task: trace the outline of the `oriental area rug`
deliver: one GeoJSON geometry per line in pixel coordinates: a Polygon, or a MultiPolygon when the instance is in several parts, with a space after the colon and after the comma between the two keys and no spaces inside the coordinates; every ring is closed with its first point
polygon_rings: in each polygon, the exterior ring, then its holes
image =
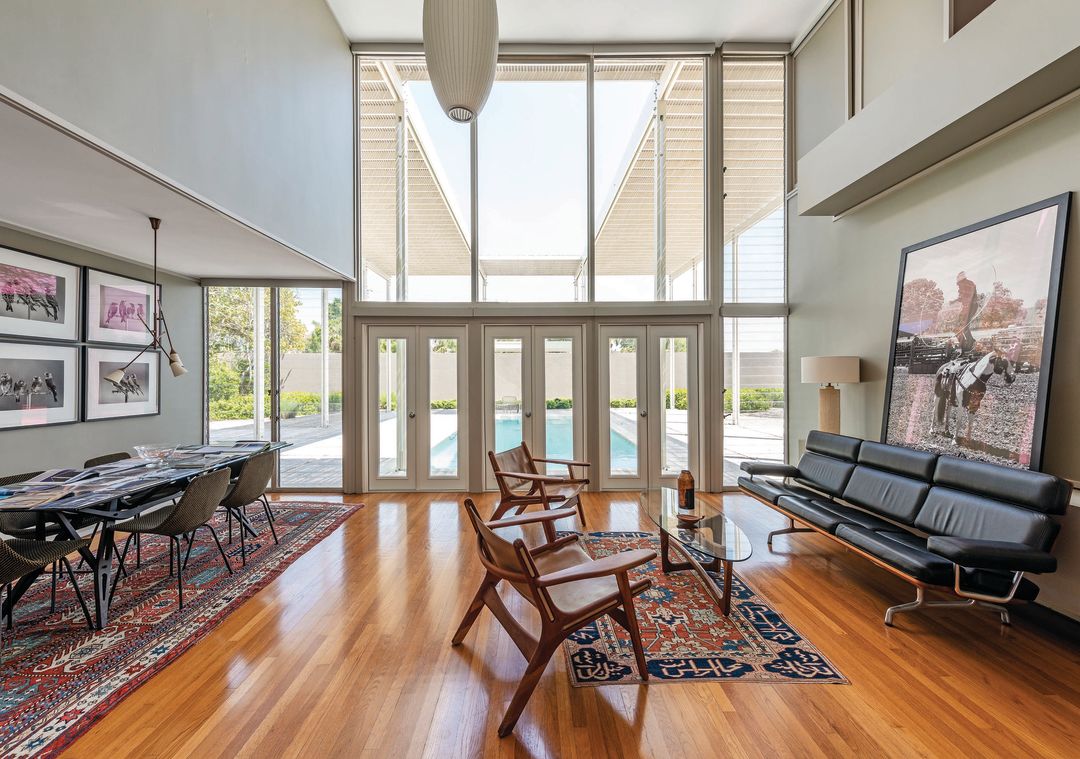
{"type": "MultiPolygon", "coordinates": [[[[731,614],[725,618],[691,570],[663,574],[659,558],[630,572],[631,581],[645,576],[653,580],[653,586],[634,599],[651,683],[665,682],[718,681],[845,684],[849,682],[828,659],[736,574],[733,581],[731,614]]],[[[575,632],[564,645],[573,686],[589,686],[640,683],[629,635],[607,615],[575,632]]],[[[645,548],[660,552],[659,536],[643,532],[596,532],[583,535],[584,548],[596,559],[622,551],[645,548]]],[[[722,588],[722,575],[710,572],[711,578],[722,588]]]]}
{"type": "MultiPolygon", "coordinates": [[[[179,610],[176,577],[169,577],[169,539],[143,535],[140,567],[136,568],[134,546],[129,550],[125,563],[129,576],[120,578],[105,630],[89,631],[67,575],[60,574],[55,612],[50,613],[50,576],[48,571],[29,589],[15,608],[15,630],[4,632],[0,661],[0,757],[56,756],[127,696],[213,630],[238,607],[336,529],[362,505],[282,501],[273,503],[278,544],[274,544],[259,502],[247,511],[258,536],[246,538],[247,566],[241,566],[239,532],[226,544],[228,530],[221,514],[213,521],[235,573],[229,574],[208,531],[200,530],[184,573],[183,610],[179,610]]],[[[87,602],[93,598],[92,577],[84,572],[76,575],[87,602]]]]}

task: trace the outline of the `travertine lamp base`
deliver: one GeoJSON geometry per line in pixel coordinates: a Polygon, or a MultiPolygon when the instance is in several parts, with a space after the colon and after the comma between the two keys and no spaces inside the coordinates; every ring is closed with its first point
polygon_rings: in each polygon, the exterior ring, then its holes
{"type": "Polygon", "coordinates": [[[839,388],[830,384],[823,386],[819,389],[819,418],[818,429],[826,432],[835,433],[840,433],[840,393],[839,388]]]}

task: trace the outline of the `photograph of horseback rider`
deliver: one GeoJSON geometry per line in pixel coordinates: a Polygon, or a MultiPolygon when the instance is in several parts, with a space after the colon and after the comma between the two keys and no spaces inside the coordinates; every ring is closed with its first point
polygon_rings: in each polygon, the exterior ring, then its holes
{"type": "Polygon", "coordinates": [[[964,326],[959,336],[960,353],[966,353],[971,351],[975,344],[975,340],[972,334],[972,324],[978,313],[978,291],[975,283],[970,280],[964,271],[960,271],[956,277],[956,284],[958,292],[957,300],[961,303],[960,322],[964,326]]]}
{"type": "Polygon", "coordinates": [[[1023,468],[1038,468],[1040,462],[1062,259],[1065,245],[1065,223],[1070,195],[1065,194],[902,250],[899,295],[896,305],[882,434],[884,442],[1023,468]]]}

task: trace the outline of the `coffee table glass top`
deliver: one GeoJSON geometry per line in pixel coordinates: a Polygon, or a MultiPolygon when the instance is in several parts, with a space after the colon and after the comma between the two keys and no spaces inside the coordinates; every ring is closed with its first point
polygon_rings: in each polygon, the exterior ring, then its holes
{"type": "Polygon", "coordinates": [[[748,559],[752,553],[751,541],[734,522],[710,506],[705,506],[698,502],[695,509],[689,512],[678,508],[678,493],[674,488],[662,487],[643,491],[640,496],[641,507],[661,530],[680,543],[722,561],[739,562],[748,559]],[[691,528],[678,521],[677,515],[680,511],[705,517],[691,528]]]}

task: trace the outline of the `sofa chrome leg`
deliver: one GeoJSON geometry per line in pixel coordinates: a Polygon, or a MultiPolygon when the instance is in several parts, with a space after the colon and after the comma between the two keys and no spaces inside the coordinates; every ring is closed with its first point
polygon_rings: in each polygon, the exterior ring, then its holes
{"type": "Polygon", "coordinates": [[[998,612],[1002,623],[1007,625],[1011,623],[1008,609],[1002,606],[972,599],[952,601],[926,601],[925,590],[917,586],[915,601],[890,607],[886,610],[884,622],[888,626],[892,626],[895,614],[923,609],[977,608],[984,608],[998,612]]]}
{"type": "Polygon", "coordinates": [[[774,536],[793,533],[814,532],[810,528],[800,527],[796,527],[794,520],[789,519],[790,526],[787,528],[776,530],[769,533],[767,539],[767,543],[770,547],[772,545],[774,536]]]}

